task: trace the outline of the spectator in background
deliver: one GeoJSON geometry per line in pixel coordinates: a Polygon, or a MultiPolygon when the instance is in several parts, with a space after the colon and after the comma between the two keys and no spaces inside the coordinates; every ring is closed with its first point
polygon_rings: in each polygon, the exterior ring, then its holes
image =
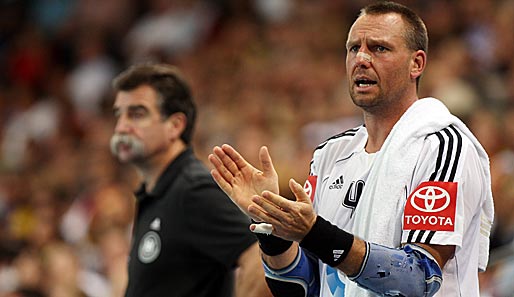
{"type": "Polygon", "coordinates": [[[127,34],[125,42],[130,51],[126,52],[130,61],[134,63],[151,60],[162,59],[173,59],[186,53],[193,50],[206,39],[213,27],[219,13],[215,8],[204,1],[194,1],[174,0],[172,1],[152,0],[148,2],[150,7],[149,11],[140,19],[136,23],[127,34]]]}
{"type": "Polygon", "coordinates": [[[109,89],[109,83],[115,75],[116,69],[116,64],[111,56],[108,55],[104,32],[100,30],[84,30],[77,34],[76,49],[78,61],[77,65],[69,75],[68,85],[71,101],[74,105],[75,109],[81,111],[79,119],[83,125],[87,125],[91,118],[100,114],[103,100],[105,95],[109,89]]]}

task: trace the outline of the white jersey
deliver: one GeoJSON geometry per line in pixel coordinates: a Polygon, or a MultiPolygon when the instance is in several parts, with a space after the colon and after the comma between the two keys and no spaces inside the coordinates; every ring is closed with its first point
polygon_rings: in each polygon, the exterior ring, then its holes
{"type": "MultiPolygon", "coordinates": [[[[413,172],[410,184],[406,185],[404,202],[396,214],[396,225],[391,227],[391,236],[397,236],[394,241],[402,244],[409,243],[417,243],[456,246],[455,256],[447,262],[443,270],[443,285],[435,296],[479,296],[478,281],[478,258],[480,223],[480,211],[487,187],[480,165],[476,149],[469,139],[452,125],[442,130],[427,136],[413,172]]],[[[356,216],[355,210],[359,207],[359,199],[366,186],[369,174],[372,169],[375,155],[366,153],[364,149],[368,137],[366,127],[362,126],[347,131],[331,138],[316,148],[311,164],[311,171],[306,186],[318,214],[345,231],[351,232],[356,216]]],[[[371,292],[357,287],[341,272],[325,264],[320,261],[321,297],[362,296],[377,296],[371,292]]]]}

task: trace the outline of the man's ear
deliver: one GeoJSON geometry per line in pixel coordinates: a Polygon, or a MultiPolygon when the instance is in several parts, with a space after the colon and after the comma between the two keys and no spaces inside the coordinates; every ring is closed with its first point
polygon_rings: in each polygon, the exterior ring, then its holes
{"type": "Polygon", "coordinates": [[[411,79],[415,80],[419,77],[420,77],[424,70],[426,66],[426,64],[427,56],[425,52],[421,50],[419,50],[414,53],[413,54],[411,61],[411,72],[410,70],[411,79]]]}
{"type": "Polygon", "coordinates": [[[167,120],[167,134],[170,140],[173,140],[180,139],[181,134],[182,134],[186,127],[187,121],[186,115],[184,113],[180,112],[176,112],[169,116],[167,120]]]}

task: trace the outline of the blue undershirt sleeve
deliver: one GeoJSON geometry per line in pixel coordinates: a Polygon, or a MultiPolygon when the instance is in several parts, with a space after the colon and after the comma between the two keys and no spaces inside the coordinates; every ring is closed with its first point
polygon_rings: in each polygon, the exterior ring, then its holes
{"type": "Polygon", "coordinates": [[[319,276],[318,261],[300,248],[298,248],[298,253],[294,261],[287,267],[278,270],[272,269],[263,262],[267,284],[275,297],[315,297],[319,296],[319,276]]]}

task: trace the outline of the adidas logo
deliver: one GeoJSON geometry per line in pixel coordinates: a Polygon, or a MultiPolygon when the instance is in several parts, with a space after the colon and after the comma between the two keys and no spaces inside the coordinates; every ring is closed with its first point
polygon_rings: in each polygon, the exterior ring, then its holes
{"type": "Polygon", "coordinates": [[[334,181],[329,187],[329,189],[342,189],[343,187],[343,177],[342,175],[334,181]]]}
{"type": "Polygon", "coordinates": [[[334,261],[336,261],[341,257],[344,252],[344,250],[333,250],[333,253],[334,261]]]}

